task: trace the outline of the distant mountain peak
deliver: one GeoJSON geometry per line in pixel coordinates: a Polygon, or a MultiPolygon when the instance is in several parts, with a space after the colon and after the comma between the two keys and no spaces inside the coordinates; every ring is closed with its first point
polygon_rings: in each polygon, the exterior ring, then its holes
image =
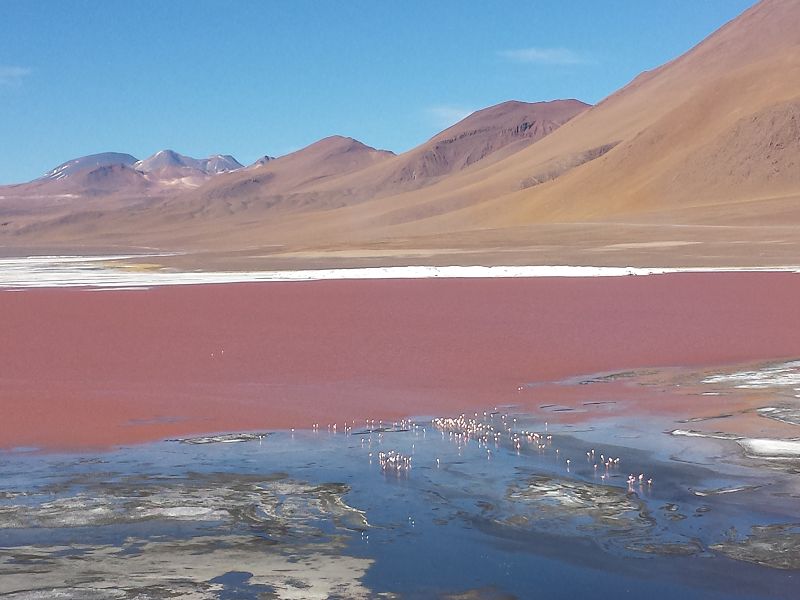
{"type": "Polygon", "coordinates": [[[369,148],[367,145],[351,137],[339,135],[331,135],[309,145],[308,148],[318,147],[345,148],[350,147],[365,148],[369,148]]]}
{"type": "Polygon", "coordinates": [[[195,160],[181,155],[170,149],[164,149],[158,151],[149,157],[136,163],[136,169],[146,172],[149,172],[168,167],[192,167],[195,160]]]}
{"type": "Polygon", "coordinates": [[[406,154],[403,165],[393,174],[392,181],[396,183],[404,183],[425,181],[464,169],[503,149],[507,152],[533,143],[547,136],[575,116],[588,109],[590,105],[575,99],[566,99],[531,103],[515,100],[506,101],[474,112],[406,154]]]}
{"type": "Polygon", "coordinates": [[[592,106],[590,104],[574,99],[559,99],[550,101],[532,102],[527,102],[516,100],[510,100],[475,111],[434,138],[439,137],[446,137],[449,131],[489,127],[496,128],[509,127],[514,123],[521,123],[525,121],[548,121],[560,125],[592,106]]]}
{"type": "Polygon", "coordinates": [[[233,156],[218,154],[202,159],[198,159],[183,155],[171,149],[164,149],[157,152],[148,158],[136,163],[135,168],[146,173],[150,173],[167,169],[189,169],[207,175],[212,175],[237,170],[244,167],[233,156]]]}
{"type": "Polygon", "coordinates": [[[136,163],[138,159],[128,153],[106,152],[71,159],[59,165],[42,176],[42,179],[60,180],[71,176],[78,172],[99,167],[114,165],[125,165],[130,166],[136,163]]]}
{"type": "Polygon", "coordinates": [[[293,153],[294,156],[299,153],[308,154],[340,154],[352,152],[358,152],[375,153],[393,155],[391,151],[377,149],[366,144],[354,138],[340,135],[332,135],[321,139],[293,153]]]}
{"type": "Polygon", "coordinates": [[[214,174],[234,171],[245,167],[231,155],[222,155],[216,154],[200,162],[205,162],[204,169],[208,174],[214,174]]]}

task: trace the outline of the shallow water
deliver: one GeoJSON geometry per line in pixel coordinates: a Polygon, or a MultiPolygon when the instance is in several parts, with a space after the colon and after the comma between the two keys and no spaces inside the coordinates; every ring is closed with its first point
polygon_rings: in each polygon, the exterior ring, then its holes
{"type": "Polygon", "coordinates": [[[731,440],[686,439],[655,432],[660,423],[604,419],[579,427],[552,424],[500,410],[434,426],[429,418],[401,424],[393,431],[346,430],[282,432],[236,438],[172,441],[120,449],[106,454],[48,455],[22,451],[0,454],[0,594],[13,598],[64,597],[162,598],[174,594],[203,598],[453,597],[599,597],[647,595],[651,598],[794,598],[799,570],[796,474],[723,459],[736,445],[731,440]],[[606,469],[599,457],[621,459],[606,469]]]}

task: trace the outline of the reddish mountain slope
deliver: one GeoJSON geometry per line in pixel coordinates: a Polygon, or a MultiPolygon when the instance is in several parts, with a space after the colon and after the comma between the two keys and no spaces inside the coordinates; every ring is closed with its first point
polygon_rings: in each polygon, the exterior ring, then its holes
{"type": "MultiPolygon", "coordinates": [[[[800,253],[800,4],[795,0],[764,0],[678,58],[641,76],[590,109],[574,101],[535,104],[507,103],[478,112],[419,147],[395,157],[337,137],[253,169],[222,175],[194,192],[156,201],[136,213],[104,213],[70,220],[69,228],[38,222],[35,239],[67,241],[92,231],[110,232],[129,243],[214,251],[275,247],[263,256],[304,257],[366,256],[385,263],[388,257],[462,256],[458,261],[529,262],[569,261],[598,264],[630,262],[650,247],[647,262],[664,264],[677,255],[684,264],[796,261],[800,253]]],[[[12,218],[5,230],[26,238],[12,218]]]]}

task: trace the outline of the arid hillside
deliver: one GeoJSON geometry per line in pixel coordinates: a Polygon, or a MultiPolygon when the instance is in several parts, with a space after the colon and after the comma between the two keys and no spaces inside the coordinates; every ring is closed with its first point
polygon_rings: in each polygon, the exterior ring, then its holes
{"type": "Polygon", "coordinates": [[[416,148],[399,155],[373,149],[349,138],[328,138],[295,153],[256,166],[221,174],[192,190],[170,190],[144,199],[141,194],[106,194],[110,197],[74,198],[56,203],[39,200],[39,207],[14,201],[13,192],[2,191],[0,241],[5,246],[68,246],[78,241],[98,247],[137,246],[189,252],[220,265],[382,264],[423,263],[740,264],[786,264],[800,261],[800,154],[800,5],[794,0],[764,0],[675,60],[643,74],[592,108],[575,100],[535,103],[508,102],[479,111],[416,148]]]}

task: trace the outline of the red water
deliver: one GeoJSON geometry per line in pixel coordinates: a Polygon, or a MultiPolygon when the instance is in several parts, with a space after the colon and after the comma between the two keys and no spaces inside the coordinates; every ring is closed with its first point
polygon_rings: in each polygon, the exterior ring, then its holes
{"type": "Polygon", "coordinates": [[[146,291],[97,291],[55,289],[0,292],[0,447],[31,445],[55,448],[117,445],[197,432],[239,429],[306,427],[369,417],[391,419],[407,415],[442,414],[509,403],[542,402],[541,396],[516,392],[521,383],[556,380],[573,375],[649,366],[707,365],[800,356],[800,275],[785,273],[712,273],[610,278],[447,279],[301,282],[162,287],[146,291]]]}

